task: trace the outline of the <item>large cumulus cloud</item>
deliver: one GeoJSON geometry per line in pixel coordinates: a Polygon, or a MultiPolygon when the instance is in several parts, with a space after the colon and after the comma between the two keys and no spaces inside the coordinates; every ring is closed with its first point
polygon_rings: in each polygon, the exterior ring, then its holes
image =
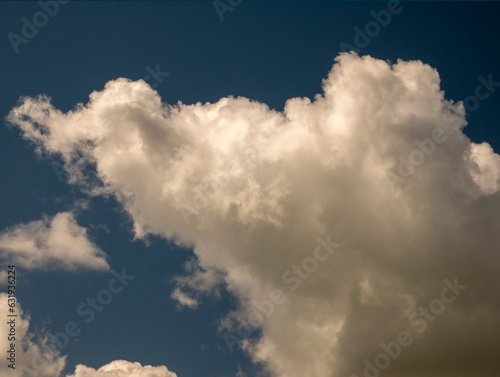
{"type": "Polygon", "coordinates": [[[436,70],[419,61],[402,61],[392,64],[366,56],[341,54],[323,84],[324,93],[313,98],[291,98],[281,113],[246,98],[223,98],[215,103],[166,105],[145,82],[120,79],[108,82],[102,91],[91,93],[89,102],[65,113],[55,109],[48,97],[24,98],[7,119],[19,127],[40,153],[59,154],[70,174],[70,181],[94,195],[113,194],[133,219],[136,238],[156,234],[194,249],[197,267],[186,272],[197,283],[189,285],[183,277],[174,297],[189,307],[197,307],[198,292],[206,292],[222,284],[241,301],[237,312],[228,314],[222,325],[234,332],[234,321],[244,318],[276,289],[282,289],[285,299],[261,325],[261,334],[241,343],[252,358],[280,377],[362,375],[366,360],[372,360],[381,351],[380,343],[393,341],[402,330],[410,333],[416,341],[383,372],[385,376],[439,377],[490,376],[500,367],[496,353],[500,345],[499,324],[499,261],[500,159],[487,143],[475,145],[461,132],[466,125],[464,105],[446,99],[436,70]],[[452,282],[456,279],[469,288],[420,334],[409,322],[412,313],[440,296],[445,278],[452,282]],[[314,254],[319,239],[327,240],[341,245],[292,291],[282,275],[314,254]],[[400,164],[409,160],[415,162],[411,171],[400,164]],[[426,153],[417,145],[427,145],[426,153]]]}

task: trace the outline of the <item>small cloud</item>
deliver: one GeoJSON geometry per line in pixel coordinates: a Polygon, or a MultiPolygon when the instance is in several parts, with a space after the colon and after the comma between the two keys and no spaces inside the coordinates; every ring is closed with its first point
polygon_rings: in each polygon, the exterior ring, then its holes
{"type": "Polygon", "coordinates": [[[0,233],[0,249],[2,253],[2,263],[11,264],[30,270],[40,269],[44,270],[51,269],[76,270],[78,268],[84,268],[98,270],[108,270],[109,266],[106,260],[106,254],[88,238],[87,229],[78,225],[71,212],[61,212],[52,217],[44,215],[42,219],[22,224],[18,224],[6,229],[0,233]]]}
{"type": "Polygon", "coordinates": [[[179,288],[175,288],[172,293],[170,297],[177,301],[178,305],[180,308],[185,307],[189,307],[187,308],[193,309],[197,308],[199,303],[197,301],[181,291],[179,288]]]}

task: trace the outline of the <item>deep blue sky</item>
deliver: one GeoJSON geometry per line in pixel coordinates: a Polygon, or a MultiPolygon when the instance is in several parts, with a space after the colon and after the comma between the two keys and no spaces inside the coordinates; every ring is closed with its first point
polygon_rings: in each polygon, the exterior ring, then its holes
{"type": "MultiPolygon", "coordinates": [[[[243,2],[220,21],[211,2],[72,2],[61,6],[58,14],[15,54],[6,36],[10,31],[20,35],[23,15],[29,18],[40,9],[36,2],[1,2],[0,7],[0,68],[0,116],[5,117],[21,96],[44,93],[51,96],[56,107],[66,111],[79,102],[87,102],[90,92],[102,89],[107,81],[120,77],[137,80],[148,74],[146,67],[158,66],[171,74],[156,88],[165,102],[213,102],[226,95],[244,96],[267,103],[271,108],[282,109],[288,97],[313,96],[321,91],[321,80],[328,74],[342,42],[353,44],[355,26],[362,28],[371,19],[370,10],[386,9],[386,2],[243,2]]],[[[235,375],[238,363],[250,371],[249,362],[240,352],[233,354],[223,352],[224,342],[216,336],[217,319],[230,309],[231,299],[223,296],[221,305],[207,300],[198,311],[177,311],[169,296],[172,285],[169,281],[189,255],[160,239],[152,239],[149,248],[142,241],[133,241],[130,222],[113,200],[91,199],[90,208],[77,216],[79,224],[86,227],[102,224],[109,228],[109,233],[100,228],[90,229],[91,238],[110,256],[111,267],[118,270],[124,267],[137,278],[88,326],[82,325],[82,334],[64,352],[68,357],[68,373],[79,363],[97,368],[117,358],[155,365],[163,364],[182,377],[235,375]]],[[[500,4],[496,2],[403,2],[403,11],[360,52],[382,59],[421,60],[438,69],[447,98],[461,100],[475,91],[478,75],[500,81],[499,23],[500,4]]],[[[15,224],[39,219],[43,213],[50,215],[69,209],[82,194],[64,182],[59,181],[50,164],[56,160],[39,159],[16,129],[9,129],[3,124],[0,130],[0,229],[15,224]]],[[[59,332],[68,320],[82,322],[75,313],[76,306],[88,296],[93,296],[109,282],[109,275],[95,272],[69,273],[65,272],[31,273],[21,275],[18,297],[24,309],[31,314],[33,326],[59,332]]],[[[470,115],[466,132],[475,142],[488,141],[498,154],[500,150],[500,93],[495,93],[470,115]]]]}

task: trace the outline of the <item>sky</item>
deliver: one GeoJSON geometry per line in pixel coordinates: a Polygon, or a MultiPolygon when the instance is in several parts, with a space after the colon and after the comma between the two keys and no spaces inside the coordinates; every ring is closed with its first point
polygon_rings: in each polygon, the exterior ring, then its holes
{"type": "Polygon", "coordinates": [[[371,2],[283,1],[88,2],[83,1],[0,2],[0,116],[0,316],[0,375],[15,377],[251,377],[255,376],[370,377],[497,377],[500,321],[499,287],[500,205],[500,87],[498,2],[371,2]],[[10,324],[8,295],[15,265],[15,326],[10,324]]]}

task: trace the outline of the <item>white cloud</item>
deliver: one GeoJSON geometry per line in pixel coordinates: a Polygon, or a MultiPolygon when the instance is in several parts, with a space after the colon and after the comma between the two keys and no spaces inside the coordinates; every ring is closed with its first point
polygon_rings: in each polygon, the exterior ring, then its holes
{"type": "Polygon", "coordinates": [[[171,372],[164,366],[152,367],[154,366],[141,366],[141,364],[136,362],[130,362],[122,360],[117,360],[101,367],[97,370],[92,368],[81,365],[77,366],[74,374],[68,375],[66,377],[178,377],[175,373],[171,372]]]}
{"type": "MultiPolygon", "coordinates": [[[[311,100],[307,98],[290,98],[283,112],[271,111],[266,105],[244,98],[223,98],[216,103],[168,106],[145,82],[120,79],[108,82],[103,91],[91,93],[90,101],[65,114],[54,108],[47,97],[25,98],[7,117],[44,153],[60,154],[71,174],[71,182],[81,185],[94,194],[114,194],[133,219],[137,238],[151,233],[169,238],[184,246],[192,246],[203,271],[220,271],[228,290],[240,299],[240,308],[223,322],[229,326],[232,318],[244,318],[277,287],[284,291],[286,299],[262,325],[262,337],[243,343],[250,356],[280,377],[362,375],[363,359],[370,359],[380,352],[380,343],[393,340],[400,331],[407,330],[417,338],[414,344],[384,372],[384,376],[441,377],[447,376],[494,375],[500,365],[496,355],[500,345],[500,311],[498,273],[500,195],[498,181],[498,156],[487,144],[475,145],[461,131],[466,124],[463,104],[444,99],[437,71],[419,61],[400,61],[392,65],[370,57],[342,54],[323,84],[324,93],[311,100]],[[421,334],[416,334],[407,317],[421,305],[427,305],[442,288],[442,280],[456,277],[470,288],[421,334]],[[292,292],[290,284],[282,281],[282,274],[314,253],[317,237],[328,236],[342,245],[292,292]],[[419,141],[431,138],[436,129],[447,136],[403,182],[392,188],[387,174],[396,171],[401,157],[408,158],[419,141]],[[96,177],[88,176],[87,164],[95,166],[96,177]]],[[[194,307],[197,300],[185,294],[182,283],[175,297],[194,307]]],[[[193,285],[193,291],[210,285],[193,285]]]]}
{"type": "MultiPolygon", "coordinates": [[[[3,351],[0,360],[0,375],[4,376],[15,377],[35,376],[42,377],[52,377],[59,376],[65,365],[66,356],[62,357],[56,349],[49,346],[51,341],[43,334],[34,335],[34,333],[28,332],[29,328],[30,317],[24,314],[19,302],[17,301],[15,323],[15,339],[9,340],[7,336],[10,332],[10,326],[7,321],[13,318],[9,318],[4,317],[0,323],[0,349],[3,351]],[[12,364],[12,360],[8,360],[7,356],[11,343],[15,343],[15,369],[9,368],[8,365],[12,364]]],[[[7,307],[8,294],[0,292],[0,307],[3,309],[7,307]]]]}
{"type": "Polygon", "coordinates": [[[51,269],[58,268],[69,270],[80,268],[101,269],[106,270],[110,268],[106,260],[106,254],[88,238],[87,230],[77,224],[72,213],[68,212],[61,212],[52,217],[45,216],[40,220],[29,222],[25,224],[18,224],[6,229],[0,233],[0,248],[3,262],[27,269],[51,269]]]}

